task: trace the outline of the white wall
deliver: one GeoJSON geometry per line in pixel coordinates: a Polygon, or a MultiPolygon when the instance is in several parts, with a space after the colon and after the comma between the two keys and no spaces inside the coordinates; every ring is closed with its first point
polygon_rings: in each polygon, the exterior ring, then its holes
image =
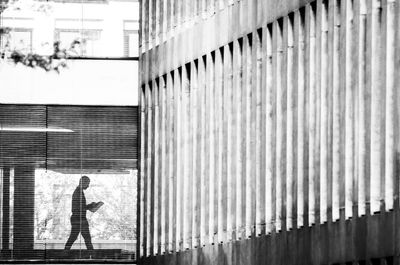
{"type": "Polygon", "coordinates": [[[0,103],[31,104],[65,104],[88,105],[127,105],[129,106],[138,105],[137,92],[138,63],[134,61],[108,60],[67,60],[68,68],[62,70],[60,74],[53,72],[46,72],[41,69],[32,69],[20,64],[16,65],[9,63],[0,62],[0,103]]]}

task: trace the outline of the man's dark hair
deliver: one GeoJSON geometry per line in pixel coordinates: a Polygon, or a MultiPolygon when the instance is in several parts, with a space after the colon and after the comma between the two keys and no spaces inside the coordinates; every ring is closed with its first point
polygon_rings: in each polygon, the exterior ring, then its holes
{"type": "Polygon", "coordinates": [[[80,179],[79,185],[80,184],[81,184],[85,182],[90,182],[90,181],[89,177],[85,176],[82,176],[80,179]]]}

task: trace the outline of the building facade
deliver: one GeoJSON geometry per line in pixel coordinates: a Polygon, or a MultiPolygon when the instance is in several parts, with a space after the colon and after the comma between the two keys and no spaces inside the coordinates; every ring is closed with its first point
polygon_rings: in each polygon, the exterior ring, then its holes
{"type": "Polygon", "coordinates": [[[141,0],[140,71],[141,146],[140,155],[140,177],[138,191],[138,252],[144,264],[398,264],[400,251],[399,186],[399,114],[398,71],[400,59],[399,2],[395,0],[280,0],[225,0],[169,1],[141,0]]]}

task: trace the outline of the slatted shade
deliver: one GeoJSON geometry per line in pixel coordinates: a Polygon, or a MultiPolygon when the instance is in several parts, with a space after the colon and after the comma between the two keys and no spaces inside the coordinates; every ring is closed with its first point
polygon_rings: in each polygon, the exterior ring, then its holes
{"type": "Polygon", "coordinates": [[[46,128],[46,106],[25,105],[21,106],[15,105],[0,105],[0,165],[5,166],[12,166],[21,163],[42,163],[45,161],[46,149],[46,134],[41,132],[24,130],[30,128],[46,128]],[[13,129],[17,129],[17,131],[7,130],[3,130],[3,128],[13,129]]]}
{"type": "Polygon", "coordinates": [[[136,169],[137,149],[137,125],[138,115],[136,107],[88,106],[4,105],[0,105],[0,163],[4,166],[11,166],[17,163],[30,163],[42,168],[49,168],[66,172],[82,172],[108,170],[136,169]]]}

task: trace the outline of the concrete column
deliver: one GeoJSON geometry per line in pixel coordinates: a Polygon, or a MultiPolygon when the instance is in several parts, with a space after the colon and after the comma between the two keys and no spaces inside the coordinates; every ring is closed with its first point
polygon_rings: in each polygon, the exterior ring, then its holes
{"type": "Polygon", "coordinates": [[[161,123],[160,121],[161,143],[160,151],[161,163],[161,169],[159,175],[159,182],[161,186],[161,194],[159,197],[160,212],[159,235],[160,252],[165,253],[167,242],[167,236],[168,220],[167,215],[169,206],[168,203],[168,184],[169,176],[167,159],[168,155],[169,140],[168,135],[168,125],[167,112],[168,106],[166,80],[166,76],[161,76],[159,85],[160,91],[160,104],[161,108],[160,115],[161,123]]]}
{"type": "Polygon", "coordinates": [[[150,39],[151,45],[151,47],[155,47],[156,45],[156,36],[157,32],[156,31],[158,22],[157,19],[157,3],[161,2],[158,0],[149,0],[150,2],[150,33],[151,41],[150,39]]]}
{"type": "Polygon", "coordinates": [[[187,249],[191,248],[190,236],[191,234],[191,212],[192,204],[191,206],[192,196],[191,192],[192,174],[191,170],[192,166],[192,162],[191,157],[192,157],[191,134],[191,117],[192,111],[190,107],[191,105],[191,90],[190,69],[190,65],[185,65],[182,69],[182,107],[181,111],[182,119],[182,170],[183,168],[182,175],[182,221],[183,249],[187,249]]]}
{"type": "Polygon", "coordinates": [[[207,240],[208,226],[207,228],[208,221],[207,217],[208,201],[208,177],[206,173],[207,171],[207,156],[206,152],[207,148],[207,141],[208,133],[206,128],[207,124],[206,116],[208,111],[206,103],[207,102],[206,85],[206,61],[204,57],[199,59],[198,66],[198,77],[199,105],[198,109],[199,115],[199,141],[200,155],[199,159],[200,177],[200,240],[200,247],[206,244],[207,240]]]}
{"type": "Polygon", "coordinates": [[[174,231],[174,224],[173,220],[175,215],[174,208],[175,210],[175,205],[174,194],[176,194],[176,190],[174,185],[176,178],[174,168],[175,161],[174,158],[175,147],[174,144],[175,139],[174,136],[174,108],[174,94],[173,73],[169,73],[167,76],[167,89],[168,99],[167,106],[168,104],[167,119],[167,124],[168,128],[167,132],[168,150],[167,156],[168,170],[168,213],[167,211],[168,224],[167,229],[168,229],[166,237],[168,242],[167,249],[168,253],[174,249],[174,238],[175,234],[174,231]]]}
{"type": "Polygon", "coordinates": [[[160,223],[161,215],[161,172],[163,166],[161,156],[162,137],[161,122],[161,96],[162,90],[160,87],[159,79],[153,82],[153,115],[154,119],[153,136],[154,143],[152,159],[152,165],[154,165],[153,175],[154,191],[153,195],[152,195],[154,207],[153,206],[154,216],[153,218],[154,222],[152,227],[153,233],[153,242],[152,242],[154,254],[159,254],[161,246],[160,244],[161,222],[160,223]]]}
{"type": "Polygon", "coordinates": [[[345,66],[345,99],[345,154],[345,217],[347,219],[353,216],[353,201],[355,172],[355,125],[354,127],[355,119],[355,91],[354,87],[356,79],[355,70],[356,67],[354,58],[354,49],[356,41],[354,38],[354,28],[353,1],[346,1],[346,20],[345,25],[346,29],[345,66]]]}
{"type": "Polygon", "coordinates": [[[209,244],[214,243],[214,236],[216,233],[215,224],[216,216],[215,212],[216,206],[216,176],[215,172],[216,164],[215,156],[216,150],[215,140],[216,136],[215,131],[216,131],[215,126],[215,106],[214,102],[216,97],[215,96],[215,59],[215,54],[208,54],[207,57],[207,81],[208,85],[207,87],[208,97],[209,123],[209,157],[208,155],[209,161],[209,193],[210,197],[209,198],[209,244]]]}
{"type": "MultiPolygon", "coordinates": [[[[329,3],[325,0],[318,0],[311,4],[315,13],[315,70],[312,74],[314,75],[315,85],[315,134],[313,135],[315,143],[314,148],[314,165],[315,174],[313,175],[314,179],[314,195],[315,217],[315,224],[320,223],[321,195],[321,178],[320,174],[321,170],[321,101],[322,93],[321,89],[322,69],[323,66],[321,58],[322,54],[322,39],[323,41],[322,32],[322,17],[324,5],[329,3]]],[[[316,241],[314,244],[318,244],[316,241]]]]}
{"type": "Polygon", "coordinates": [[[152,19],[153,13],[153,7],[152,2],[154,2],[154,0],[145,0],[147,1],[146,6],[147,10],[145,20],[146,18],[147,30],[147,47],[149,50],[153,47],[152,44],[152,39],[153,41],[152,35],[153,35],[152,31],[153,31],[152,27],[152,23],[153,17],[152,19]]]}
{"type": "Polygon", "coordinates": [[[14,254],[16,258],[25,258],[31,256],[32,254],[34,243],[34,210],[35,172],[33,167],[17,166],[14,170],[14,210],[13,217],[14,215],[13,234],[13,244],[14,254]]]}
{"type": "Polygon", "coordinates": [[[183,128],[184,124],[183,117],[183,107],[182,76],[182,68],[178,68],[180,69],[175,70],[174,82],[175,86],[176,96],[176,107],[174,124],[176,125],[176,132],[175,136],[176,142],[176,179],[176,229],[176,251],[181,250],[183,245],[183,210],[182,206],[183,202],[183,147],[184,140],[183,128]]]}
{"type": "Polygon", "coordinates": [[[152,172],[152,160],[151,162],[152,154],[152,127],[153,123],[152,106],[153,102],[152,101],[152,92],[150,86],[146,85],[147,114],[146,135],[147,139],[146,144],[147,148],[146,149],[146,173],[145,178],[146,176],[145,187],[146,191],[145,192],[146,196],[145,200],[146,212],[145,210],[146,216],[146,220],[145,224],[146,228],[144,229],[146,244],[146,250],[145,255],[149,256],[151,252],[150,251],[152,239],[151,235],[152,227],[152,218],[151,213],[153,208],[151,203],[152,197],[152,180],[151,176],[152,172]]]}
{"type": "Polygon", "coordinates": [[[169,17],[168,10],[170,3],[170,1],[164,0],[163,0],[161,6],[161,10],[162,8],[161,14],[162,18],[160,18],[161,22],[161,43],[167,40],[168,28],[169,17]]]}
{"type": "Polygon", "coordinates": [[[242,145],[242,101],[242,91],[243,89],[242,84],[243,62],[242,50],[243,40],[239,40],[234,42],[234,56],[233,61],[234,81],[233,87],[235,111],[234,115],[235,115],[236,122],[234,130],[236,131],[236,137],[234,153],[236,154],[236,158],[234,162],[236,166],[235,173],[236,171],[236,217],[235,238],[238,239],[241,237],[241,230],[243,226],[242,204],[244,199],[243,196],[243,177],[242,171],[243,165],[242,158],[243,160],[242,145]]]}
{"type": "Polygon", "coordinates": [[[276,63],[275,78],[276,100],[276,161],[275,159],[276,167],[276,218],[275,223],[277,232],[282,230],[282,217],[284,216],[283,209],[284,202],[283,199],[284,192],[283,188],[286,184],[285,180],[286,176],[285,171],[286,167],[285,150],[285,146],[286,104],[286,88],[284,85],[284,79],[286,75],[284,63],[284,54],[283,47],[284,43],[283,36],[283,20],[274,23],[274,31],[276,50],[275,49],[276,63]]]}
{"type": "Polygon", "coordinates": [[[346,199],[345,174],[345,161],[346,139],[346,129],[342,130],[346,125],[346,59],[346,40],[343,45],[341,41],[346,39],[346,26],[347,17],[346,19],[347,2],[344,3],[338,2],[334,5],[335,7],[335,24],[338,29],[338,38],[340,39],[339,43],[340,47],[339,52],[338,61],[336,64],[338,67],[338,76],[344,76],[345,78],[338,78],[340,81],[340,91],[339,95],[340,105],[340,126],[341,130],[339,131],[340,143],[340,156],[339,163],[340,168],[339,183],[339,190],[337,194],[339,203],[339,212],[340,218],[344,218],[345,216],[346,199]]]}
{"type": "Polygon", "coordinates": [[[232,105],[233,85],[232,62],[233,50],[233,46],[227,45],[224,48],[224,129],[225,127],[224,134],[225,140],[224,149],[226,162],[225,164],[226,168],[224,169],[226,188],[226,200],[225,223],[226,221],[225,229],[227,233],[226,241],[232,241],[232,233],[234,225],[235,215],[235,193],[236,195],[235,186],[235,168],[234,161],[235,153],[234,144],[235,140],[234,119],[234,114],[235,108],[233,103],[232,105]]]}
{"type": "Polygon", "coordinates": [[[170,133],[170,161],[169,159],[170,167],[170,190],[169,199],[170,203],[169,222],[169,227],[170,243],[169,250],[170,252],[176,249],[177,242],[176,244],[177,235],[176,231],[177,223],[176,225],[177,219],[177,165],[178,165],[177,161],[178,157],[177,148],[177,134],[178,136],[177,127],[178,114],[177,109],[177,102],[179,99],[177,88],[179,80],[178,70],[176,70],[169,75],[167,80],[170,91],[170,108],[171,106],[170,117],[171,126],[170,133]]]}
{"type": "Polygon", "coordinates": [[[164,20],[163,17],[163,11],[164,3],[163,5],[164,0],[158,0],[156,4],[156,23],[155,28],[156,26],[156,45],[157,45],[162,41],[163,25],[164,20]]]}
{"type": "Polygon", "coordinates": [[[253,34],[253,84],[252,88],[253,92],[252,105],[253,125],[252,123],[253,155],[254,166],[253,169],[253,194],[252,198],[253,204],[253,227],[255,236],[262,235],[265,221],[264,212],[265,203],[264,202],[265,188],[264,181],[264,177],[261,172],[262,172],[262,129],[261,121],[262,111],[262,79],[263,81],[262,69],[263,55],[262,30],[256,30],[253,34]]]}
{"type": "Polygon", "coordinates": [[[211,56],[207,55],[206,57],[203,57],[204,69],[204,83],[203,87],[204,91],[204,105],[205,109],[204,114],[204,128],[205,132],[204,139],[204,195],[204,227],[204,238],[203,245],[210,243],[210,232],[211,234],[210,225],[210,202],[211,194],[210,196],[211,180],[211,163],[210,156],[211,144],[210,146],[211,138],[211,117],[211,101],[212,97],[210,96],[212,91],[210,88],[210,70],[212,62],[211,56]]]}
{"type": "Polygon", "coordinates": [[[286,77],[287,81],[287,101],[286,148],[286,157],[287,161],[286,166],[286,230],[292,229],[294,225],[296,200],[295,193],[296,180],[295,176],[296,172],[296,156],[297,152],[296,143],[296,110],[297,106],[296,101],[297,96],[296,91],[297,85],[296,80],[296,54],[294,38],[295,37],[294,30],[294,17],[289,16],[285,19],[287,24],[287,73],[286,77]]]}
{"type": "Polygon", "coordinates": [[[138,194],[140,214],[139,219],[138,217],[140,223],[138,231],[139,231],[139,243],[138,241],[139,246],[138,248],[139,252],[136,256],[142,256],[145,250],[144,230],[145,228],[145,213],[146,209],[145,204],[145,188],[146,166],[146,155],[145,151],[147,147],[145,139],[146,139],[146,121],[147,123],[146,109],[145,86],[143,86],[140,94],[141,98],[140,102],[141,120],[140,126],[141,130],[140,137],[141,141],[140,148],[140,177],[139,181],[140,189],[138,190],[138,194]]]}
{"type": "Polygon", "coordinates": [[[329,117],[330,89],[328,77],[329,71],[329,48],[328,13],[328,2],[321,3],[321,36],[320,61],[321,67],[319,73],[320,73],[321,105],[316,107],[316,112],[321,112],[320,117],[321,117],[320,128],[321,135],[320,138],[320,173],[319,171],[320,179],[320,185],[319,189],[320,199],[320,222],[323,223],[327,222],[328,192],[328,184],[329,150],[329,117]]]}
{"type": "MultiPolygon", "coordinates": [[[[248,109],[250,113],[249,117],[250,125],[249,129],[248,148],[251,163],[248,169],[249,174],[245,176],[249,184],[249,191],[248,196],[249,204],[247,205],[249,222],[248,236],[255,236],[256,220],[256,211],[257,205],[256,201],[257,191],[257,180],[259,172],[259,153],[259,149],[257,146],[257,134],[256,130],[258,125],[257,118],[257,111],[259,104],[257,107],[257,99],[258,95],[257,88],[258,77],[257,74],[258,70],[257,57],[257,50],[258,40],[257,31],[253,31],[251,35],[248,35],[249,41],[249,55],[248,83],[249,101],[248,109]]],[[[249,2],[249,11],[254,7],[253,3],[249,2]]],[[[253,20],[257,17],[253,15],[253,20]]]]}
{"type": "Polygon", "coordinates": [[[297,166],[296,170],[297,182],[297,225],[298,228],[304,226],[305,202],[306,195],[305,194],[306,176],[307,178],[306,169],[307,165],[306,140],[306,128],[308,128],[306,107],[307,95],[305,63],[306,56],[305,35],[305,9],[302,9],[298,12],[296,12],[295,16],[297,36],[297,84],[297,124],[296,122],[297,133],[296,137],[297,141],[297,166]]]}
{"type": "Polygon", "coordinates": [[[4,168],[3,170],[2,195],[2,229],[2,239],[1,237],[2,243],[1,256],[5,258],[7,258],[8,257],[7,252],[9,249],[10,236],[9,232],[10,228],[10,169],[8,168],[4,168]]]}
{"type": "MultiPolygon", "coordinates": [[[[237,238],[241,239],[245,238],[246,218],[246,167],[247,163],[246,158],[246,128],[248,128],[246,121],[246,107],[247,103],[246,96],[247,95],[246,90],[246,78],[248,50],[248,42],[245,37],[240,40],[241,50],[241,59],[240,63],[239,68],[240,73],[238,81],[240,85],[238,88],[238,98],[239,96],[238,108],[240,111],[238,115],[240,115],[239,120],[241,121],[240,132],[238,132],[239,148],[238,152],[240,167],[238,170],[239,177],[240,179],[238,183],[238,204],[238,217],[239,215],[238,224],[237,238]]],[[[244,3],[242,1],[240,4],[244,3]]]]}
{"type": "Polygon", "coordinates": [[[192,187],[192,215],[191,226],[192,248],[199,247],[200,245],[200,233],[201,227],[200,218],[201,212],[200,208],[201,202],[201,166],[202,168],[201,159],[201,128],[201,110],[202,112],[201,100],[200,81],[201,76],[199,76],[199,62],[197,61],[191,63],[191,104],[192,108],[191,123],[192,133],[191,131],[192,139],[192,187]]]}
{"type": "Polygon", "coordinates": [[[316,9],[312,6],[308,6],[309,9],[307,13],[309,14],[309,33],[308,37],[309,47],[309,51],[308,58],[309,62],[307,71],[308,79],[309,105],[308,119],[309,121],[308,140],[309,144],[308,161],[308,170],[309,168],[308,177],[308,225],[311,225],[315,223],[316,198],[315,191],[315,183],[316,169],[315,165],[316,143],[315,134],[316,136],[316,101],[317,97],[316,92],[316,27],[316,9]]]}
{"type": "Polygon", "coordinates": [[[266,27],[265,32],[265,44],[266,48],[265,69],[265,100],[266,109],[265,132],[266,132],[265,139],[265,211],[266,233],[268,234],[272,232],[275,213],[274,204],[275,206],[275,134],[275,116],[276,112],[275,110],[276,106],[275,104],[276,100],[274,84],[273,45],[273,28],[271,25],[266,27]]]}
{"type": "Polygon", "coordinates": [[[163,2],[165,3],[164,12],[165,16],[164,17],[165,22],[164,23],[164,33],[167,35],[163,36],[166,38],[163,40],[167,40],[169,38],[171,30],[172,8],[173,7],[172,2],[171,0],[167,0],[163,2]]]}
{"type": "Polygon", "coordinates": [[[173,173],[173,161],[174,157],[173,146],[174,137],[173,132],[173,117],[174,103],[173,99],[174,91],[174,86],[171,73],[168,73],[166,82],[167,90],[167,100],[166,107],[167,123],[166,121],[167,130],[166,134],[167,146],[166,150],[167,176],[163,176],[167,178],[166,186],[166,192],[167,200],[165,203],[167,206],[166,213],[166,217],[167,221],[165,225],[166,225],[166,236],[165,234],[166,242],[166,252],[170,252],[173,248],[172,245],[173,227],[172,218],[173,220],[174,198],[174,181],[175,177],[173,173]]]}
{"type": "Polygon", "coordinates": [[[219,211],[220,215],[220,228],[222,233],[220,238],[220,242],[227,242],[228,232],[227,234],[228,216],[228,195],[230,192],[231,186],[230,188],[229,181],[228,169],[230,166],[230,154],[232,154],[228,151],[228,147],[230,140],[231,140],[229,136],[231,123],[229,121],[230,117],[229,108],[230,110],[229,96],[231,92],[231,80],[229,76],[231,73],[230,67],[231,63],[231,58],[229,45],[225,45],[221,51],[221,55],[223,56],[222,66],[222,70],[221,103],[221,120],[222,128],[220,129],[221,143],[221,184],[222,188],[221,193],[221,207],[219,211]]]}
{"type": "Polygon", "coordinates": [[[381,188],[382,182],[381,178],[384,172],[383,161],[384,149],[382,148],[385,134],[383,130],[385,124],[383,124],[385,113],[384,105],[385,101],[383,83],[384,85],[384,79],[383,66],[381,61],[382,53],[382,43],[385,43],[384,34],[381,29],[383,21],[382,18],[382,4],[380,0],[372,0],[371,28],[371,80],[371,153],[370,166],[371,170],[370,175],[370,210],[371,214],[380,211],[381,201],[381,188]]]}
{"type": "Polygon", "coordinates": [[[359,6],[359,18],[357,19],[358,25],[358,56],[358,87],[357,102],[358,106],[357,129],[358,134],[357,153],[357,158],[358,194],[357,198],[358,204],[358,215],[366,215],[366,179],[369,171],[367,163],[368,159],[367,157],[368,139],[368,129],[367,114],[369,99],[369,91],[367,91],[367,57],[366,59],[368,41],[367,36],[367,13],[366,0],[361,0],[359,6]]]}
{"type": "Polygon", "coordinates": [[[244,175],[243,175],[245,184],[242,188],[245,190],[244,203],[242,206],[244,207],[245,232],[244,237],[250,237],[252,233],[253,221],[252,192],[253,194],[252,186],[253,174],[252,176],[254,163],[251,158],[253,158],[251,140],[251,117],[252,117],[251,113],[252,83],[252,35],[248,35],[244,38],[243,47],[243,67],[244,75],[243,79],[242,96],[243,109],[242,109],[244,116],[242,116],[243,120],[243,124],[245,124],[242,139],[244,158],[242,162],[244,163],[244,175]]]}
{"type": "Polygon", "coordinates": [[[343,162],[343,150],[342,139],[343,123],[342,125],[343,117],[343,95],[341,78],[342,74],[341,67],[341,56],[342,52],[341,39],[341,13],[340,6],[336,2],[333,6],[333,59],[332,57],[333,64],[332,81],[333,85],[332,96],[332,110],[333,114],[332,141],[331,145],[332,149],[332,168],[332,182],[331,186],[332,198],[332,220],[335,221],[340,218],[341,197],[345,197],[340,195],[340,189],[343,178],[342,164],[343,162]]]}
{"type": "Polygon", "coordinates": [[[223,98],[224,88],[224,66],[223,68],[224,61],[223,54],[224,50],[221,48],[215,51],[215,78],[216,82],[215,85],[216,99],[215,103],[216,119],[215,127],[216,137],[215,141],[216,147],[216,171],[215,175],[217,178],[216,183],[217,187],[217,195],[216,202],[217,200],[216,215],[216,222],[215,226],[217,233],[217,237],[216,239],[218,243],[223,243],[225,238],[225,234],[224,227],[225,221],[224,217],[226,208],[226,185],[224,185],[226,177],[223,168],[226,168],[226,159],[224,160],[224,123],[224,102],[223,98]]]}
{"type": "Polygon", "coordinates": [[[387,7],[387,20],[386,24],[387,29],[386,42],[386,108],[385,141],[385,205],[385,209],[389,210],[393,209],[395,188],[394,190],[395,176],[395,163],[396,159],[395,155],[395,134],[396,136],[395,127],[396,122],[395,120],[397,91],[396,87],[396,51],[396,10],[398,3],[393,0],[388,2],[387,7]]]}
{"type": "Polygon", "coordinates": [[[142,31],[141,32],[142,44],[142,48],[145,52],[148,46],[149,32],[149,27],[148,23],[149,15],[149,4],[148,0],[144,0],[140,2],[141,6],[141,27],[142,31]]]}
{"type": "Polygon", "coordinates": [[[241,60],[240,53],[241,53],[239,45],[237,41],[235,41],[232,46],[231,73],[232,75],[231,92],[231,147],[230,151],[231,161],[230,170],[228,174],[230,174],[232,188],[231,193],[231,224],[230,231],[228,226],[228,231],[231,235],[232,240],[236,240],[238,218],[237,218],[239,210],[238,203],[239,198],[238,188],[240,179],[238,170],[240,169],[239,155],[238,151],[240,147],[239,143],[240,143],[239,135],[240,127],[240,110],[239,106],[240,106],[238,99],[240,99],[240,76],[239,78],[240,73],[239,68],[241,60]]]}

